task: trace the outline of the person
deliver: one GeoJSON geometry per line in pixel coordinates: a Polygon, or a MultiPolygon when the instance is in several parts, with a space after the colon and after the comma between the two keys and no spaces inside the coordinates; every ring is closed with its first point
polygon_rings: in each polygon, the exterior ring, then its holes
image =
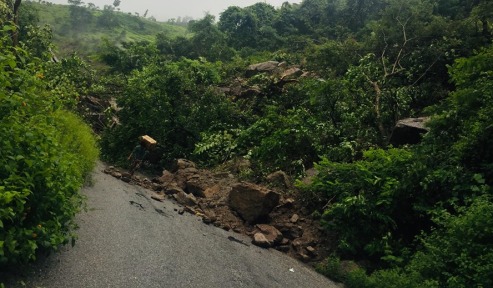
{"type": "Polygon", "coordinates": [[[142,165],[143,161],[147,159],[149,152],[147,148],[145,140],[141,140],[139,144],[135,147],[130,155],[129,155],[127,160],[132,160],[132,163],[130,167],[130,174],[133,175],[136,170],[142,165]]]}

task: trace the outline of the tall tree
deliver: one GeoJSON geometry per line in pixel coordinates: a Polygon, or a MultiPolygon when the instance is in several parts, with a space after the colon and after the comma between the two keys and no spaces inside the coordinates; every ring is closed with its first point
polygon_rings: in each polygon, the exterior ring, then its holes
{"type": "Polygon", "coordinates": [[[196,21],[190,21],[189,26],[189,30],[194,33],[193,37],[191,39],[192,46],[194,50],[195,57],[204,57],[211,61],[220,60],[226,60],[231,55],[230,50],[227,46],[225,34],[220,31],[215,23],[215,17],[209,14],[207,14],[203,19],[196,21]]]}
{"type": "Polygon", "coordinates": [[[236,6],[228,7],[220,16],[219,29],[227,35],[229,44],[234,48],[239,50],[244,47],[254,47],[258,36],[258,20],[252,12],[236,6]]]}
{"type": "MultiPolygon", "coordinates": [[[[366,99],[371,99],[367,108],[373,110],[374,124],[380,135],[381,143],[385,144],[388,139],[390,130],[398,119],[409,114],[410,105],[416,95],[421,93],[418,87],[445,53],[434,41],[445,36],[446,31],[435,29],[435,23],[442,23],[433,14],[433,3],[429,0],[386,0],[388,5],[383,11],[380,19],[369,24],[371,31],[370,36],[367,40],[367,47],[373,47],[375,52],[362,57],[360,64],[349,73],[353,79],[359,79],[360,85],[367,86],[360,93],[366,94],[366,99]]],[[[448,79],[439,79],[444,82],[448,79]]]]}
{"type": "MultiPolygon", "coordinates": [[[[21,0],[8,0],[0,2],[0,24],[4,22],[5,21],[9,21],[13,22],[15,26],[19,27],[19,9],[21,4],[21,0]]],[[[17,29],[11,32],[11,39],[14,46],[17,46],[18,42],[18,30],[20,29],[17,29]]]]}

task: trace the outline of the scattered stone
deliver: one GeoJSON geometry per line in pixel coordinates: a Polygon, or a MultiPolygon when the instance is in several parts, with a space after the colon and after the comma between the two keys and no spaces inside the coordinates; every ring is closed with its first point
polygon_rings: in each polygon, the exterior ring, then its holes
{"type": "Polygon", "coordinates": [[[182,189],[185,190],[187,189],[187,182],[194,178],[201,177],[196,173],[199,173],[197,169],[193,167],[189,167],[189,168],[182,169],[177,171],[174,175],[174,180],[177,185],[182,189]]]}
{"type": "Polygon", "coordinates": [[[257,224],[256,226],[271,244],[271,246],[279,243],[282,241],[283,237],[282,233],[274,227],[270,225],[264,224],[257,224]]]}
{"type": "Polygon", "coordinates": [[[195,197],[191,194],[186,194],[186,193],[182,191],[173,195],[174,198],[179,204],[192,206],[197,204],[197,201],[195,197]]]}
{"type": "Polygon", "coordinates": [[[290,241],[289,239],[285,238],[283,238],[280,244],[281,246],[288,245],[290,241]]]}
{"type": "Polygon", "coordinates": [[[115,171],[115,167],[113,166],[108,166],[107,168],[103,170],[103,173],[108,174],[110,174],[115,171]]]}
{"type": "Polygon", "coordinates": [[[185,159],[177,159],[175,163],[173,165],[173,169],[172,167],[171,172],[177,172],[175,171],[182,170],[188,168],[196,168],[196,164],[189,160],[185,159]]]}
{"type": "Polygon", "coordinates": [[[111,171],[110,174],[111,175],[116,178],[120,179],[122,178],[122,174],[120,172],[116,171],[111,171]]]}
{"type": "Polygon", "coordinates": [[[217,221],[217,217],[215,213],[212,211],[208,211],[204,213],[206,217],[208,217],[209,218],[211,222],[215,222],[217,221]]]}
{"type": "Polygon", "coordinates": [[[253,237],[252,244],[264,248],[268,248],[272,246],[272,243],[268,240],[264,234],[259,232],[260,233],[255,233],[253,237]]]}
{"type": "MultiPolygon", "coordinates": [[[[186,206],[182,209],[184,209],[184,211],[194,215],[200,214],[197,211],[192,208],[188,206],[186,206]]],[[[201,220],[200,218],[199,220],[201,220]]]]}
{"type": "Polygon", "coordinates": [[[200,178],[196,178],[186,182],[186,191],[187,191],[197,197],[205,198],[205,191],[208,187],[210,184],[205,180],[200,178]]]}
{"type": "Polygon", "coordinates": [[[299,219],[299,215],[297,214],[293,214],[291,218],[290,217],[290,222],[293,223],[297,223],[299,219]]]}
{"type": "Polygon", "coordinates": [[[211,198],[215,195],[218,195],[221,190],[221,186],[217,184],[211,187],[207,187],[209,188],[205,189],[203,193],[205,198],[211,198]]]}
{"type": "Polygon", "coordinates": [[[208,225],[214,222],[209,218],[210,217],[204,216],[202,218],[202,222],[208,225]]]}
{"type": "Polygon", "coordinates": [[[152,183],[151,186],[152,190],[157,191],[161,191],[163,189],[162,185],[161,185],[157,183],[152,183]]]}
{"type": "Polygon", "coordinates": [[[168,186],[167,186],[164,192],[168,195],[172,195],[180,193],[185,193],[182,189],[175,184],[172,185],[168,186]]]}
{"type": "Polygon", "coordinates": [[[185,211],[184,210],[183,208],[182,208],[178,210],[178,214],[181,215],[183,215],[185,211]]]}
{"type": "Polygon", "coordinates": [[[296,67],[291,67],[284,71],[284,72],[281,77],[281,80],[284,81],[288,81],[292,80],[297,79],[301,76],[302,76],[303,72],[300,68],[296,67]]]}
{"type": "Polygon", "coordinates": [[[316,256],[316,252],[315,248],[311,247],[313,246],[308,246],[305,248],[307,251],[309,256],[313,257],[316,256]]]}
{"type": "Polygon", "coordinates": [[[229,204],[232,209],[238,212],[241,217],[246,221],[252,223],[263,217],[266,217],[272,210],[272,209],[278,205],[281,196],[275,192],[251,183],[241,182],[233,185],[229,195],[229,204]]]}
{"type": "Polygon", "coordinates": [[[297,249],[299,248],[303,245],[303,241],[300,239],[295,239],[292,243],[291,245],[295,248],[297,249]]]}
{"type": "Polygon", "coordinates": [[[301,261],[305,262],[309,262],[311,259],[311,257],[306,254],[302,252],[299,252],[297,255],[297,256],[301,261]]]}
{"type": "Polygon", "coordinates": [[[174,175],[170,172],[168,170],[164,170],[162,173],[162,176],[158,178],[155,180],[156,182],[161,184],[168,185],[174,181],[174,175]]]}
{"type": "Polygon", "coordinates": [[[165,200],[165,196],[164,194],[160,194],[154,193],[151,195],[151,199],[153,199],[157,201],[162,202],[165,200]]]}
{"type": "Polygon", "coordinates": [[[285,172],[281,171],[276,171],[276,172],[269,174],[266,178],[266,179],[269,183],[275,187],[278,187],[284,189],[292,189],[293,187],[292,183],[289,177],[285,172]]]}
{"type": "Polygon", "coordinates": [[[291,240],[302,237],[303,235],[303,230],[301,226],[297,226],[290,223],[287,223],[283,226],[278,228],[284,236],[285,237],[291,240]]]}

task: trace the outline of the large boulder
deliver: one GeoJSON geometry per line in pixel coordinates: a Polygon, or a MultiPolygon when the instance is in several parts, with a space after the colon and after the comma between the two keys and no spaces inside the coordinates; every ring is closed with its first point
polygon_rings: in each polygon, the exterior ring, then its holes
{"type": "Polygon", "coordinates": [[[302,76],[303,75],[303,71],[300,68],[296,67],[292,67],[286,70],[285,70],[281,76],[281,80],[284,81],[290,81],[295,80],[302,76]]]}
{"type": "Polygon", "coordinates": [[[430,118],[428,117],[421,117],[419,118],[408,118],[399,120],[394,128],[390,138],[389,143],[395,146],[399,146],[407,144],[416,144],[420,142],[423,134],[425,134],[429,130],[426,125],[430,118]]]}
{"type": "Polygon", "coordinates": [[[279,204],[280,194],[265,188],[251,183],[241,182],[232,186],[229,196],[229,207],[239,213],[241,218],[250,223],[256,222],[258,220],[267,216],[272,210],[275,207],[279,204]]]}
{"type": "Polygon", "coordinates": [[[279,67],[279,62],[275,61],[266,61],[268,62],[264,62],[250,65],[247,70],[246,73],[246,77],[251,77],[257,74],[261,73],[265,73],[272,74],[278,71],[279,67]]]}

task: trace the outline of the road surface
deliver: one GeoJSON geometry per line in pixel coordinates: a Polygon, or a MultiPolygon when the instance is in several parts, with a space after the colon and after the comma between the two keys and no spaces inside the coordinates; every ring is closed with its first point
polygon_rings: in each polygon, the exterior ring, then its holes
{"type": "Polygon", "coordinates": [[[295,287],[340,287],[304,264],[277,251],[264,249],[252,245],[249,238],[202,223],[199,217],[185,213],[181,216],[174,210],[180,207],[170,201],[158,202],[150,198],[150,192],[138,186],[130,185],[102,172],[104,165],[99,163],[93,174],[93,186],[83,188],[82,193],[88,196],[88,211],[80,214],[77,220],[80,226],[78,233],[79,237],[74,247],[64,247],[60,252],[39,260],[33,266],[32,271],[25,273],[7,285],[13,287],[54,287],[58,288],[97,287],[204,287],[295,287]]]}

